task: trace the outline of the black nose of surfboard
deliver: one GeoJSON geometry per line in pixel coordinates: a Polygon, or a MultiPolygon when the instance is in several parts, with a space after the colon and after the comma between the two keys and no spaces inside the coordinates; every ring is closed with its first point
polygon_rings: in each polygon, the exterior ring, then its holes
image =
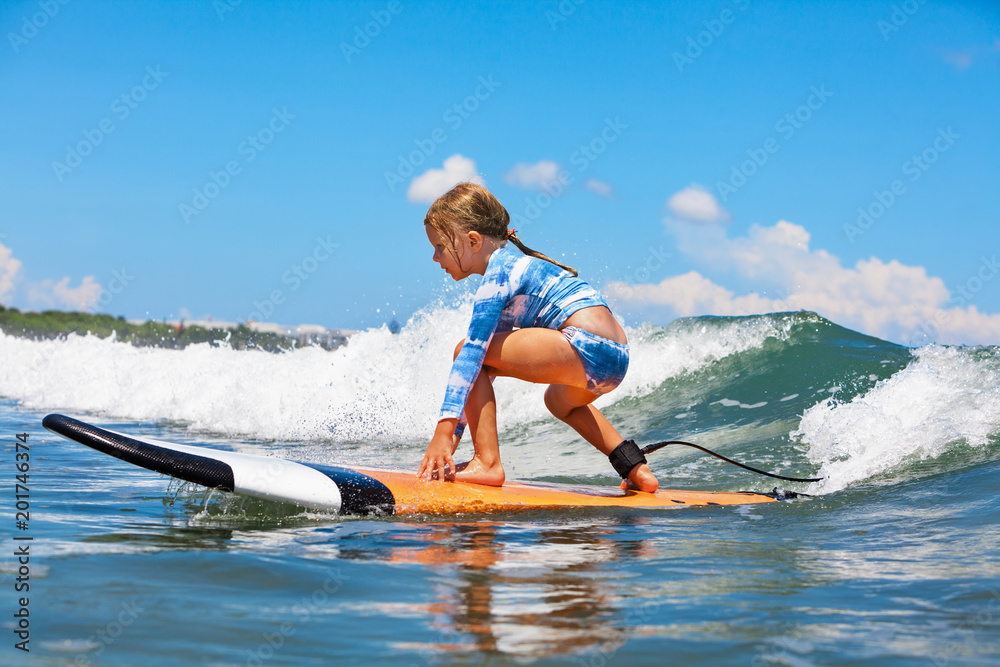
{"type": "Polygon", "coordinates": [[[223,462],[210,458],[164,448],[103,429],[60,414],[50,414],[43,419],[42,424],[47,429],[106,454],[153,471],[212,488],[234,491],[234,473],[232,468],[223,462]]]}

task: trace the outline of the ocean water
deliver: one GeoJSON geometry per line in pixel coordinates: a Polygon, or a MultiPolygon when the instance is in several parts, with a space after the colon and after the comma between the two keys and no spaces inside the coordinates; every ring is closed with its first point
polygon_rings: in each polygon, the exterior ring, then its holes
{"type": "MultiPolygon", "coordinates": [[[[597,403],[624,435],[641,442],[688,439],[738,460],[785,475],[825,478],[816,484],[786,483],[755,475],[686,448],[666,448],[649,457],[663,488],[769,491],[776,486],[812,495],[767,505],[646,510],[591,510],[394,518],[344,518],[198,488],[129,465],[44,431],[40,419],[51,411],[158,439],[310,461],[416,469],[435,421],[452,351],[469,314],[466,306],[424,310],[395,335],[384,329],[360,332],[339,350],[299,349],[283,354],[232,350],[221,344],[162,351],[79,335],[56,341],[29,341],[0,334],[0,504],[3,514],[0,578],[3,638],[0,663],[16,665],[522,665],[1000,665],[1000,347],[929,347],[909,349],[852,332],[807,312],[740,318],[698,318],[629,329],[634,356],[625,384],[597,403]],[[16,434],[27,434],[29,471],[18,473],[16,434]],[[18,501],[30,505],[30,520],[16,524],[18,501]],[[19,627],[28,634],[30,654],[17,649],[19,627]],[[28,564],[15,552],[28,544],[28,564]]],[[[616,481],[607,460],[544,410],[541,387],[501,379],[497,385],[504,462],[510,479],[610,484],[616,481]]]]}

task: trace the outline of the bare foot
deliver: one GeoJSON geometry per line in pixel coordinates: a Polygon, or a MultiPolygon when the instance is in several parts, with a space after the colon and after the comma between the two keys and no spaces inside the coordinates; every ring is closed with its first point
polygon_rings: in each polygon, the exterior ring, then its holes
{"type": "Polygon", "coordinates": [[[455,481],[459,481],[492,486],[502,486],[505,480],[505,472],[499,459],[491,466],[487,466],[475,456],[472,460],[462,463],[456,465],[456,471],[454,477],[455,481]]]}
{"type": "Polygon", "coordinates": [[[622,482],[621,488],[641,491],[651,493],[655,492],[658,488],[659,484],[657,479],[647,464],[639,464],[633,468],[629,474],[628,479],[622,482]]]}

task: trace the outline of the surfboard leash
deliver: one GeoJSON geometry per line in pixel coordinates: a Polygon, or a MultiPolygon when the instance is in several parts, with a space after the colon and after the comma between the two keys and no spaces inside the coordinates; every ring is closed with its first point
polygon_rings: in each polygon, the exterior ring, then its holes
{"type": "Polygon", "coordinates": [[[640,450],[644,456],[669,445],[681,445],[695,448],[709,454],[726,462],[753,472],[775,478],[787,481],[800,482],[818,482],[825,478],[800,478],[783,476],[760,470],[728,458],[699,445],[683,441],[665,441],[643,446],[640,450]]]}

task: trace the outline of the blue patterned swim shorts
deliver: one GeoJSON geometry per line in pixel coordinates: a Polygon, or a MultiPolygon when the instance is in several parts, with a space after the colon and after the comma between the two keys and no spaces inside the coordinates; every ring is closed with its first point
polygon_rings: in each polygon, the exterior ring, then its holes
{"type": "Polygon", "coordinates": [[[567,326],[560,331],[581,356],[587,377],[587,389],[597,395],[605,394],[616,388],[624,379],[629,363],[629,345],[618,343],[572,326],[567,326]]]}

